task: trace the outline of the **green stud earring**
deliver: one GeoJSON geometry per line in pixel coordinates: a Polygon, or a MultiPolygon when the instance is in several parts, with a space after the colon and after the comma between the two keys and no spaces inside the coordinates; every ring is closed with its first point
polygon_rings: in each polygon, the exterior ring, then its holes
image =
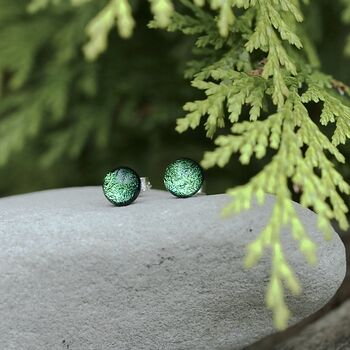
{"type": "Polygon", "coordinates": [[[182,158],[176,160],[167,166],[164,175],[164,184],[167,190],[175,196],[181,198],[185,198],[190,197],[196,194],[201,190],[204,180],[204,174],[203,170],[199,164],[193,160],[188,158],[182,158]]]}
{"type": "Polygon", "coordinates": [[[110,202],[116,206],[125,206],[130,204],[136,200],[140,193],[142,185],[141,180],[139,176],[133,169],[126,167],[119,167],[109,172],[108,172],[104,179],[102,187],[104,195],[110,202]]]}

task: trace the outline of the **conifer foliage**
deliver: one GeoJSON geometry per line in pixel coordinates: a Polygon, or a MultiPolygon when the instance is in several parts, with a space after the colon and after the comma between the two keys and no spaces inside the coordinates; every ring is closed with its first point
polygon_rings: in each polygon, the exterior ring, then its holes
{"type": "MultiPolygon", "coordinates": [[[[255,198],[262,205],[267,193],[275,194],[276,198],[271,218],[264,230],[247,248],[246,267],[253,267],[269,247],[272,253],[272,269],[266,295],[267,306],[272,312],[276,328],[282,329],[287,326],[290,315],[285,299],[284,284],[296,296],[301,290],[298,280],[283,251],[281,240],[282,228],[288,226],[301,251],[310,264],[317,264],[317,248],[300,221],[291,200],[297,191],[302,206],[312,208],[317,214],[319,227],[327,240],[331,238],[331,221],[335,219],[343,230],[348,227],[347,214],[348,210],[342,195],[350,195],[350,187],[336,168],[335,164],[346,162],[338,147],[350,138],[350,111],[347,86],[321,71],[316,51],[303,23],[303,6],[307,6],[307,1],[291,0],[148,0],[153,17],[150,28],[162,28],[172,32],[180,32],[195,39],[194,58],[188,65],[185,74],[192,82],[192,86],[203,93],[203,99],[187,102],[184,107],[186,115],[178,120],[176,129],[180,133],[203,126],[208,137],[214,139],[215,148],[205,153],[201,164],[206,168],[226,166],[237,153],[243,166],[251,162],[252,158],[267,159],[267,165],[245,185],[228,190],[233,202],[223,210],[226,216],[249,209],[255,198]],[[321,111],[316,119],[309,114],[311,104],[317,104],[321,111]],[[322,127],[333,124],[331,138],[322,131],[322,127]],[[220,130],[225,126],[231,127],[227,135],[220,130]]],[[[116,26],[121,37],[129,38],[135,27],[132,4],[127,0],[108,0],[97,4],[92,0],[32,0],[27,9],[36,19],[27,30],[32,42],[29,51],[25,35],[16,35],[16,25],[8,28],[23,44],[23,50],[16,53],[16,61],[11,53],[12,45],[2,46],[7,40],[0,38],[0,70],[10,70],[13,74],[10,81],[11,89],[18,91],[0,105],[0,113],[10,113],[11,117],[0,123],[0,134],[12,136],[0,139],[0,164],[5,162],[14,150],[23,146],[27,136],[35,135],[43,123],[63,120],[70,102],[67,90],[78,89],[82,102],[84,97],[96,93],[96,59],[107,49],[109,32],[116,26]],[[41,72],[45,82],[34,86],[32,91],[23,93],[21,89],[32,71],[34,52],[42,47],[42,42],[53,41],[64,41],[65,50],[51,53],[49,73],[41,72]],[[59,16],[64,10],[77,17],[57,35],[55,24],[37,13],[48,7],[59,16]],[[76,48],[71,45],[81,45],[86,59],[92,63],[71,71],[64,63],[76,64],[76,48]],[[31,119],[30,129],[23,121],[29,114],[31,119]],[[49,86],[54,79],[55,93],[53,98],[49,86]],[[17,104],[26,104],[26,111],[16,109],[17,104]],[[21,135],[22,144],[17,141],[16,132],[21,135]],[[79,15],[72,8],[84,9],[79,15]],[[45,114],[50,114],[50,121],[44,121],[45,114]]],[[[103,143],[108,129],[101,129],[94,119],[82,118],[75,123],[85,125],[85,133],[72,127],[67,132],[56,134],[62,147],[73,137],[79,140],[70,152],[79,153],[89,135],[97,131],[96,142],[103,143]]],[[[17,1],[1,0],[7,10],[0,12],[0,22],[21,15],[17,1]]],[[[350,0],[341,0],[344,7],[344,21],[350,22],[350,0]]],[[[82,103],[74,106],[75,110],[91,107],[82,103]]],[[[105,108],[114,108],[106,100],[105,108]]],[[[350,55],[350,40],[346,50],[350,55]]],[[[57,146],[53,152],[63,152],[57,146]]]]}
{"type": "MultiPolygon", "coordinates": [[[[332,159],[344,164],[345,158],[336,147],[345,143],[350,136],[350,109],[347,101],[342,98],[343,93],[348,93],[348,88],[320,71],[313,46],[301,24],[303,18],[300,1],[274,0],[248,0],[244,1],[229,1],[230,11],[225,15],[230,19],[225,25],[228,29],[214,31],[216,19],[205,10],[197,7],[187,1],[182,2],[193,11],[191,15],[175,14],[172,24],[168,27],[170,31],[178,30],[197,37],[197,51],[212,52],[207,63],[203,65],[201,58],[192,64],[193,86],[203,91],[207,98],[187,103],[184,108],[188,115],[178,121],[177,130],[181,132],[198,127],[203,119],[208,137],[215,137],[216,149],[205,153],[202,164],[206,169],[214,166],[225,167],[234,153],[238,153],[241,164],[248,164],[253,156],[259,159],[266,156],[268,149],[275,151],[267,165],[245,185],[227,191],[233,198],[231,205],[224,209],[224,214],[229,215],[250,208],[254,198],[263,205],[266,192],[274,194],[276,199],[271,218],[265,229],[248,247],[245,266],[252,267],[258,262],[267,247],[272,250],[272,270],[266,296],[267,307],[273,311],[275,326],[279,329],[286,328],[290,313],[284,299],[283,283],[296,295],[300,293],[301,287],[283,252],[280,235],[283,227],[290,226],[293,238],[298,241],[300,250],[312,265],[317,262],[317,248],[305,230],[291,202],[293,191],[300,192],[300,204],[313,209],[318,214],[318,225],[327,240],[331,238],[331,221],[335,219],[343,230],[348,228],[347,214],[348,210],[341,194],[350,195],[350,187],[336,169],[332,159]],[[322,111],[318,120],[312,120],[307,107],[310,102],[321,104],[322,111]],[[319,128],[331,123],[336,125],[330,141],[319,128]],[[231,134],[216,136],[218,130],[227,123],[231,125],[231,134]],[[249,108],[249,120],[241,120],[242,108],[249,108]]],[[[218,17],[219,27],[222,20],[218,17]]]]}

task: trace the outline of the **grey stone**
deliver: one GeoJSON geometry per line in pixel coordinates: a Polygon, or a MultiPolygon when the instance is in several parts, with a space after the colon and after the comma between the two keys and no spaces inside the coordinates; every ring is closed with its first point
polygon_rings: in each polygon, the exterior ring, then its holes
{"type": "Polygon", "coordinates": [[[282,345],[277,348],[280,350],[297,350],[301,349],[306,350],[350,350],[350,299],[332,312],[315,323],[310,325],[297,336],[292,338],[282,345]]]}
{"type": "MultiPolygon", "coordinates": [[[[152,191],[138,198],[134,204],[126,207],[113,207],[105,199],[100,188],[88,187],[47,191],[0,199],[0,348],[8,350],[50,350],[61,349],[84,350],[156,350],[215,349],[230,345],[238,349],[274,332],[270,313],[265,309],[264,296],[270,272],[269,251],[257,267],[247,271],[242,267],[246,245],[257,236],[268,220],[275,199],[268,195],[265,207],[255,206],[249,211],[227,219],[220,218],[220,211],[231,199],[225,195],[198,196],[186,199],[178,199],[166,192],[152,191]]],[[[319,309],[333,296],[345,276],[345,254],[343,245],[337,235],[327,243],[317,229],[315,214],[296,205],[296,209],[311,236],[319,244],[319,266],[310,268],[299,251],[288,230],[282,232],[286,256],[295,269],[304,289],[300,297],[286,296],[293,315],[291,323],[295,323],[319,309]]]]}

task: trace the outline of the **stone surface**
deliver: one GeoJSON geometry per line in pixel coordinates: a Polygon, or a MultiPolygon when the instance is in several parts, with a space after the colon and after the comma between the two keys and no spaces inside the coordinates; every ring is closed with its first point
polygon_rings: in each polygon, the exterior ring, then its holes
{"type": "MultiPolygon", "coordinates": [[[[220,219],[220,209],[231,200],[226,195],[198,196],[186,199],[179,199],[166,192],[154,191],[142,195],[128,207],[113,207],[104,197],[100,187],[92,187],[47,191],[0,199],[0,348],[8,350],[51,350],[60,349],[83,350],[185,350],[218,349],[229,346],[239,349],[274,331],[270,314],[264,307],[264,295],[270,271],[270,261],[268,252],[258,266],[247,272],[242,266],[246,244],[255,238],[268,220],[274,199],[269,195],[266,205],[227,219],[220,219]]],[[[302,296],[297,298],[287,295],[288,303],[293,313],[292,322],[296,322],[322,307],[335,293],[345,274],[345,257],[344,248],[337,234],[331,242],[325,242],[315,226],[315,214],[296,205],[297,210],[310,234],[319,245],[319,266],[308,267],[288,231],[283,232],[285,251],[289,261],[296,270],[304,289],[302,296]]]]}
{"type": "Polygon", "coordinates": [[[315,323],[309,326],[297,336],[292,338],[282,345],[282,344],[277,348],[280,350],[297,350],[301,349],[306,350],[350,350],[350,300],[329,314],[315,323]]]}

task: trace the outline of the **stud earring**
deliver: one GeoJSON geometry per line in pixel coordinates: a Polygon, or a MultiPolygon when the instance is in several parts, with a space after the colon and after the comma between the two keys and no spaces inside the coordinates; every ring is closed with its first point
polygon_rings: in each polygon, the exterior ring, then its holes
{"type": "Polygon", "coordinates": [[[150,189],[152,187],[148,178],[140,178],[138,174],[132,169],[128,167],[119,167],[107,173],[104,179],[102,187],[105,196],[113,205],[118,206],[126,206],[134,202],[139,195],[141,191],[145,191],[150,189]]]}
{"type": "Polygon", "coordinates": [[[176,160],[168,165],[165,171],[164,176],[164,184],[167,190],[175,196],[181,198],[185,198],[190,197],[198,193],[202,192],[202,187],[204,180],[204,171],[198,163],[191,159],[187,158],[182,158],[176,160]]]}

